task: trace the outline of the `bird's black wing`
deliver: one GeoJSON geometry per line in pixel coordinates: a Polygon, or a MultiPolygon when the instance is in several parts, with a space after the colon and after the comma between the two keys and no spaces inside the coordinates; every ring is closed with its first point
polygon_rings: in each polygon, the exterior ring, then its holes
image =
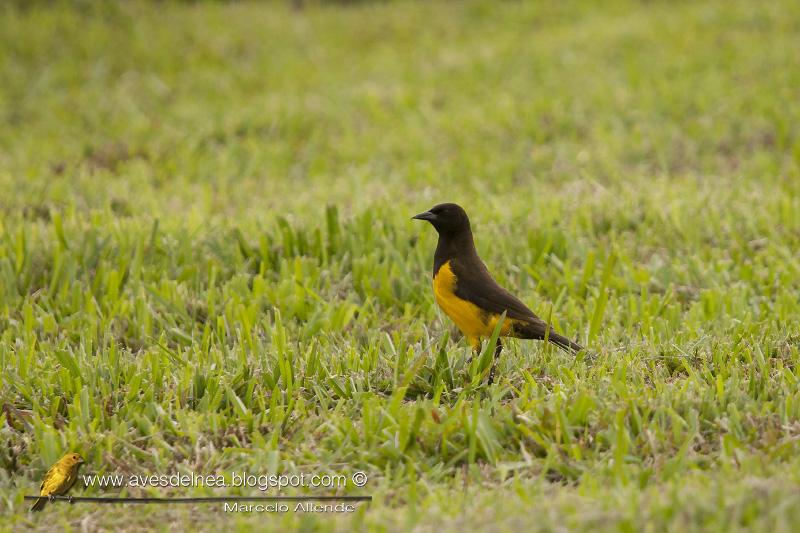
{"type": "Polygon", "coordinates": [[[451,267],[457,279],[455,293],[458,297],[471,302],[487,313],[501,314],[505,311],[508,318],[529,321],[538,321],[543,323],[526,305],[497,283],[490,275],[487,268],[479,258],[457,258],[451,261],[451,267]]]}
{"type": "Polygon", "coordinates": [[[469,257],[465,259],[459,257],[451,261],[451,267],[457,279],[455,293],[458,297],[473,303],[482,310],[491,314],[501,314],[505,312],[507,317],[521,322],[514,325],[514,330],[519,337],[533,339],[547,339],[551,342],[563,348],[576,352],[582,350],[581,346],[555,332],[547,323],[540,318],[521,301],[501,286],[494,280],[483,262],[477,257],[469,257]]]}

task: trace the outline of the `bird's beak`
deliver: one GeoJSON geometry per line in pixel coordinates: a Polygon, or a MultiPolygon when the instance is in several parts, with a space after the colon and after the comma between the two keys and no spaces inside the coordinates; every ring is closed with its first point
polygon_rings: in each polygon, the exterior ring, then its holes
{"type": "Polygon", "coordinates": [[[430,211],[426,211],[418,214],[412,217],[412,219],[431,221],[432,221],[436,219],[436,215],[430,211]]]}

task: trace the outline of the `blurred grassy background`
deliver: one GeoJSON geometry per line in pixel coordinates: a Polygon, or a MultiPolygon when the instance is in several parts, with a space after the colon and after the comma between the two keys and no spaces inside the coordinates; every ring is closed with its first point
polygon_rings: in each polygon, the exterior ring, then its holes
{"type": "MultiPolygon", "coordinates": [[[[798,338],[800,215],[800,9],[795,2],[614,2],[406,2],[309,5],[298,11],[286,3],[41,3],[0,6],[0,401],[4,407],[0,506],[14,525],[41,526],[47,518],[27,519],[22,494],[31,494],[45,468],[69,447],[84,451],[90,472],[365,470],[377,502],[354,517],[288,516],[273,519],[276,527],[366,528],[495,526],[501,528],[689,527],[790,529],[797,524],[798,338]],[[496,386],[485,387],[452,328],[436,311],[428,280],[436,234],[408,217],[441,201],[461,202],[473,218],[479,250],[496,276],[563,331],[592,345],[599,359],[585,362],[536,344],[511,342],[496,386]]],[[[109,527],[121,518],[132,528],[190,520],[198,527],[232,522],[217,509],[89,509],[85,505],[47,509],[57,523],[109,527]]],[[[241,528],[263,523],[264,516],[239,516],[241,528]]]]}

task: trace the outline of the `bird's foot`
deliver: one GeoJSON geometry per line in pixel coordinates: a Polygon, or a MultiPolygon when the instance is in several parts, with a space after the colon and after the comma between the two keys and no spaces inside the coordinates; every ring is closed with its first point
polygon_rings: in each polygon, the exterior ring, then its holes
{"type": "Polygon", "coordinates": [[[495,349],[494,356],[488,378],[487,382],[488,386],[493,384],[495,372],[497,367],[498,360],[503,348],[503,345],[500,339],[498,337],[495,349]]]}
{"type": "Polygon", "coordinates": [[[67,501],[71,504],[73,504],[75,500],[74,499],[72,495],[69,495],[67,501]]]}
{"type": "Polygon", "coordinates": [[[47,497],[49,502],[51,502],[55,501],[55,495],[53,494],[49,494],[47,497]]]}

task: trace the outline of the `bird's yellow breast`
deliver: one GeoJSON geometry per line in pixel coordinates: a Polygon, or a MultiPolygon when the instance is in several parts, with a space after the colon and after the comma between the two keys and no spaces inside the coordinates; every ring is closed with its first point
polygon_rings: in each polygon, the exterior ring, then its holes
{"type": "MultiPolygon", "coordinates": [[[[483,337],[490,337],[499,318],[498,314],[485,312],[473,303],[458,297],[455,293],[458,280],[452,269],[450,260],[441,266],[434,276],[433,285],[435,299],[437,303],[444,312],[456,325],[474,347],[478,345],[483,337]]],[[[512,321],[508,320],[503,325],[501,334],[506,335],[510,332],[512,321]]]]}

